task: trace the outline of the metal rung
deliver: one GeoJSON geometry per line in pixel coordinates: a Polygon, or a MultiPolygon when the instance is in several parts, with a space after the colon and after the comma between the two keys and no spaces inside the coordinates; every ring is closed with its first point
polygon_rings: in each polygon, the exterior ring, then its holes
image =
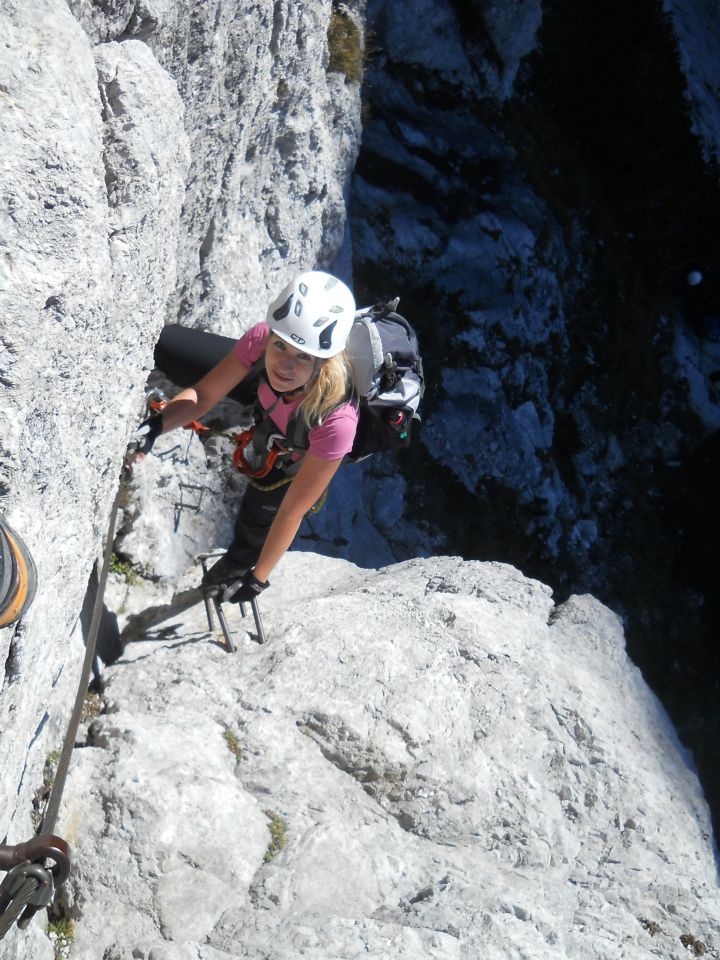
{"type": "Polygon", "coordinates": [[[215,608],[227,648],[228,648],[229,652],[234,653],[236,649],[233,643],[231,634],[222,608],[222,603],[216,595],[213,599],[215,608]]]}

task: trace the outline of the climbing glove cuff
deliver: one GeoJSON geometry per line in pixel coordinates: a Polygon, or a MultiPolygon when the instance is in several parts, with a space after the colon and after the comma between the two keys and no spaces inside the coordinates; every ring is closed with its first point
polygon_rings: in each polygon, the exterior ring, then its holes
{"type": "Polygon", "coordinates": [[[262,582],[257,579],[252,571],[248,571],[242,578],[227,586],[224,591],[222,598],[224,602],[241,603],[248,603],[257,598],[258,595],[270,585],[270,581],[262,582]]]}

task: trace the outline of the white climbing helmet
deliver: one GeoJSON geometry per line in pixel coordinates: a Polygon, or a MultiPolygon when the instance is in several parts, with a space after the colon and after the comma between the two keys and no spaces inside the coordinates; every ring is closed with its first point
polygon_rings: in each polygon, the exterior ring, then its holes
{"type": "Polygon", "coordinates": [[[328,358],[336,355],[344,349],[354,321],[356,307],[353,295],[345,284],[332,275],[319,271],[311,271],[302,274],[288,284],[268,308],[266,319],[271,332],[306,353],[319,358],[328,358]]]}

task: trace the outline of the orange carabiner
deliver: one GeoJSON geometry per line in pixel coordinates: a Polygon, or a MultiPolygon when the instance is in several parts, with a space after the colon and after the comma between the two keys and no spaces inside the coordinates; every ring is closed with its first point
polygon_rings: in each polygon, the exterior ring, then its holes
{"type": "Polygon", "coordinates": [[[246,458],[244,452],[247,446],[252,443],[253,435],[253,430],[249,429],[235,435],[236,448],[233,454],[232,460],[235,467],[242,473],[252,478],[259,479],[265,477],[272,469],[277,459],[279,454],[277,450],[272,449],[268,451],[264,462],[259,468],[253,468],[246,458]]]}

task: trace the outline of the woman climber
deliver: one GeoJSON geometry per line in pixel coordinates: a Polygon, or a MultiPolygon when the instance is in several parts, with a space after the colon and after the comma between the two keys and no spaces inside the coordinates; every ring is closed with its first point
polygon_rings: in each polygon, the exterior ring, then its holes
{"type": "Polygon", "coordinates": [[[295,538],[305,513],[322,497],[345,455],[351,451],[358,422],[358,408],[352,397],[351,367],[345,349],[355,315],[355,301],[347,285],[327,273],[315,271],[304,273],[288,284],[268,308],[266,320],[255,325],[238,340],[231,352],[193,386],[183,390],[164,407],[141,424],[134,436],[139,454],[148,454],[158,436],[203,417],[257,366],[264,367],[257,394],[261,416],[245,454],[256,458],[251,467],[244,454],[239,458],[251,476],[243,497],[230,548],[202,579],[206,593],[216,592],[220,599],[248,603],[269,585],[269,575],[295,538]],[[299,428],[304,432],[304,456],[289,447],[286,438],[299,428]],[[265,462],[259,466],[256,461],[259,454],[265,462]]]}

